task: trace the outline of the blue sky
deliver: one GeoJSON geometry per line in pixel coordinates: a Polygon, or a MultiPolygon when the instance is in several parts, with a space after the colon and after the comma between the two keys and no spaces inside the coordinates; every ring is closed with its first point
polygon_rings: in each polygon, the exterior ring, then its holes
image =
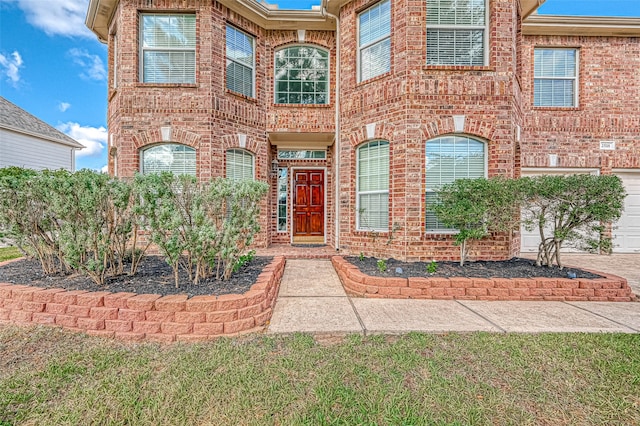
{"type": "MultiPolygon", "coordinates": [[[[0,0],[0,95],[87,146],[84,150],[79,151],[77,157],[77,168],[102,169],[106,164],[106,120],[107,98],[106,46],[98,42],[96,37],[83,25],[89,0],[0,0]]],[[[539,10],[539,14],[623,16],[640,17],[640,0],[548,0],[539,10]]],[[[310,9],[313,4],[320,4],[320,0],[271,0],[282,8],[310,9]]]]}

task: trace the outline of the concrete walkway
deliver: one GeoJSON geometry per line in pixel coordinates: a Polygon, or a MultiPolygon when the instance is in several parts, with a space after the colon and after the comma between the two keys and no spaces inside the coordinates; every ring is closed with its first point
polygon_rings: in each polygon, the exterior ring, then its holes
{"type": "MultiPolygon", "coordinates": [[[[276,334],[302,332],[321,334],[392,334],[416,331],[437,333],[451,331],[463,332],[478,331],[505,332],[607,332],[640,333],[640,303],[596,302],[533,302],[511,301],[506,302],[422,300],[408,299],[379,299],[353,298],[347,296],[330,261],[318,259],[314,260],[288,259],[278,297],[268,332],[276,334]]],[[[640,255],[635,259],[640,262],[640,255]]],[[[567,264],[575,264],[566,260],[567,264]]]]}

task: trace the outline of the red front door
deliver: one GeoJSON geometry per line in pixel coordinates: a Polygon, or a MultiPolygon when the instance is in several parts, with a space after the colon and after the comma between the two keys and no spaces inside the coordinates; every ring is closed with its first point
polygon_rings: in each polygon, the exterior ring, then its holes
{"type": "Polygon", "coordinates": [[[293,237],[324,237],[324,170],[296,170],[294,173],[294,188],[293,237]]]}

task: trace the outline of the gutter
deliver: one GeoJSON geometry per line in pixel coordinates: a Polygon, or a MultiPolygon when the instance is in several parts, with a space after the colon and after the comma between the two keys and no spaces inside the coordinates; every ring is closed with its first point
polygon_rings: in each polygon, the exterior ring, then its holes
{"type": "Polygon", "coordinates": [[[340,33],[340,21],[339,17],[328,12],[326,6],[327,0],[322,0],[321,8],[323,17],[326,16],[335,20],[336,24],[336,79],[334,100],[335,104],[335,156],[334,160],[335,168],[335,205],[334,209],[335,213],[335,247],[336,251],[340,251],[340,80],[340,33]]]}

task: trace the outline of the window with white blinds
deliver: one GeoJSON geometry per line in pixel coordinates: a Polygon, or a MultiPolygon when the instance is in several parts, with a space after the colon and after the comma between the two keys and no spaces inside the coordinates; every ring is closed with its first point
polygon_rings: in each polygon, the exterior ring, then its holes
{"type": "Polygon", "coordinates": [[[357,174],[356,178],[357,186],[357,230],[370,230],[387,231],[389,222],[389,143],[385,141],[373,141],[360,146],[357,150],[357,174]]]}
{"type": "Polygon", "coordinates": [[[534,106],[565,107],[573,107],[577,106],[577,59],[578,54],[577,49],[540,48],[534,50],[534,106]]]}
{"type": "Polygon", "coordinates": [[[385,0],[360,13],[358,22],[359,76],[358,81],[364,81],[390,71],[391,61],[391,7],[390,0],[385,0]]]}
{"type": "Polygon", "coordinates": [[[141,153],[141,170],[142,174],[169,172],[179,175],[185,175],[196,176],[196,150],[187,146],[176,144],[163,144],[144,149],[141,153]]]}
{"type": "Polygon", "coordinates": [[[226,178],[234,180],[254,179],[254,156],[247,151],[240,149],[231,149],[226,151],[226,178]]]}
{"type": "Polygon", "coordinates": [[[486,177],[486,147],[485,143],[466,136],[444,136],[426,142],[426,194],[425,198],[426,204],[426,231],[432,231],[451,230],[439,222],[433,210],[433,206],[437,201],[437,191],[442,185],[450,183],[458,179],[470,179],[486,177]]]}
{"type": "Polygon", "coordinates": [[[328,94],[329,84],[329,65],[328,54],[326,50],[310,46],[293,46],[278,50],[275,54],[275,104],[327,104],[329,98],[328,94]]]}
{"type": "Polygon", "coordinates": [[[436,65],[480,66],[485,65],[487,24],[486,0],[427,0],[427,65],[436,65]]]}
{"type": "Polygon", "coordinates": [[[232,26],[227,25],[226,30],[226,88],[232,91],[250,97],[254,97],[254,73],[255,63],[254,38],[232,26]]]}
{"type": "Polygon", "coordinates": [[[140,44],[141,52],[141,81],[147,83],[186,83],[191,84],[195,83],[196,53],[196,20],[194,14],[177,15],[159,14],[141,14],[141,40],[140,44]]]}

